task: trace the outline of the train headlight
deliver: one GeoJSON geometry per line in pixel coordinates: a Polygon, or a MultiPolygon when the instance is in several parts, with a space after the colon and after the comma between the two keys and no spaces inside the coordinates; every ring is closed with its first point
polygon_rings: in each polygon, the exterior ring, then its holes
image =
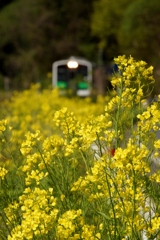
{"type": "Polygon", "coordinates": [[[70,62],[69,60],[67,64],[68,68],[73,68],[74,69],[78,67],[78,62],[73,60],[70,60],[70,62]]]}

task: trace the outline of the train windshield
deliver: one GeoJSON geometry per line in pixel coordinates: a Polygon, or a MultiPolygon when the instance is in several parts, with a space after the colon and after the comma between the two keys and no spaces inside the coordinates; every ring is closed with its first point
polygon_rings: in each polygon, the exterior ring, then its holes
{"type": "Polygon", "coordinates": [[[87,77],[87,67],[85,66],[79,65],[77,68],[73,69],[75,68],[71,69],[73,68],[68,68],[67,65],[60,65],[62,66],[58,66],[58,81],[63,81],[67,82],[71,80],[72,80],[78,76],[81,76],[82,78],[87,77]]]}

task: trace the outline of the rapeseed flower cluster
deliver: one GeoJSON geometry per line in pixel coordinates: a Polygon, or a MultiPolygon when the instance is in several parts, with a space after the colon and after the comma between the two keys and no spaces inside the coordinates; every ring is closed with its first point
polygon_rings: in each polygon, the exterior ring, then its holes
{"type": "Polygon", "coordinates": [[[8,237],[8,239],[34,239],[34,236],[40,236],[41,238],[41,235],[46,234],[53,228],[57,215],[58,211],[59,210],[55,208],[56,203],[56,199],[51,194],[53,189],[48,189],[50,190],[46,191],[43,189],[36,188],[33,190],[30,188],[26,188],[23,194],[19,198],[19,199],[18,203],[14,202],[7,207],[9,208],[4,209],[7,217],[7,225],[14,224],[14,227],[8,237]]]}
{"type": "Polygon", "coordinates": [[[80,209],[76,211],[74,210],[70,210],[66,212],[58,219],[57,234],[57,238],[60,239],[68,239],[72,240],[81,239],[87,240],[88,239],[97,240],[95,239],[100,239],[101,236],[100,233],[96,233],[95,230],[95,226],[91,225],[86,225],[82,216],[82,212],[80,209]],[[79,233],[74,233],[77,232],[79,233]]]}
{"type": "Polygon", "coordinates": [[[21,93],[16,93],[10,101],[2,103],[2,114],[4,118],[0,122],[0,202],[4,203],[0,205],[0,235],[2,239],[14,240],[20,239],[24,240],[28,239],[83,240],[113,240],[126,239],[130,240],[145,239],[160,239],[160,211],[159,202],[160,178],[159,172],[160,140],[156,138],[156,133],[160,128],[160,115],[159,100],[144,109],[143,101],[148,94],[148,89],[154,82],[152,75],[153,68],[142,61],[136,61],[131,57],[120,56],[114,60],[119,70],[112,79],[113,95],[109,97],[98,97],[96,103],[89,99],[68,98],[59,95],[57,89],[40,91],[36,86],[21,93]]]}
{"type": "Polygon", "coordinates": [[[4,177],[8,172],[5,168],[1,167],[0,168],[0,178],[4,179],[4,177]]]}

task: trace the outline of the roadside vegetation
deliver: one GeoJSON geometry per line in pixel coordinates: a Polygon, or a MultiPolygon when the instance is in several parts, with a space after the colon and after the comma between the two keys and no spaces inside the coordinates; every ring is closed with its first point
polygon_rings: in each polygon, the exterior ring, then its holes
{"type": "Polygon", "coordinates": [[[149,95],[151,87],[154,83],[152,66],[148,67],[144,61],[136,61],[131,57],[120,56],[114,59],[119,68],[119,72],[114,75],[112,79],[113,91],[105,97],[98,96],[96,101],[90,98],[81,99],[73,97],[61,96],[57,89],[51,89],[41,90],[39,85],[34,85],[31,89],[15,93],[11,99],[3,101],[0,106],[1,110],[0,131],[0,238],[10,240],[25,239],[50,239],[61,240],[65,239],[106,240],[116,240],[123,239],[134,240],[147,238],[160,239],[160,207],[159,203],[160,179],[159,168],[160,140],[156,138],[156,133],[160,128],[160,110],[159,105],[160,97],[150,105],[143,105],[149,95]]]}

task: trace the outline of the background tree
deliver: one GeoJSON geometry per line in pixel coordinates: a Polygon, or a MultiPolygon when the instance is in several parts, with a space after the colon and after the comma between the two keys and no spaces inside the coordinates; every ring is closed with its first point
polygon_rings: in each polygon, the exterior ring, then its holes
{"type": "Polygon", "coordinates": [[[120,54],[132,55],[136,60],[140,59],[145,61],[149,64],[155,67],[154,73],[156,81],[155,84],[155,94],[160,93],[160,71],[159,67],[160,57],[160,33],[159,29],[160,21],[160,1],[156,0],[151,1],[139,0],[121,0],[117,1],[115,0],[111,1],[107,0],[102,0],[94,2],[94,10],[92,16],[92,20],[91,24],[92,32],[99,40],[99,46],[100,52],[103,50],[104,59],[112,59],[116,56],[120,54]]]}
{"type": "MultiPolygon", "coordinates": [[[[10,79],[10,84],[13,88],[28,87],[31,82],[41,82],[45,85],[47,72],[51,72],[52,63],[57,60],[68,57],[72,55],[83,56],[94,62],[102,63],[103,60],[106,64],[116,56],[122,54],[133,55],[134,58],[141,59],[155,66],[155,74],[156,80],[160,78],[159,65],[160,49],[159,45],[160,39],[159,29],[160,21],[160,1],[156,0],[149,1],[141,0],[92,0],[88,1],[82,0],[52,0],[12,0],[8,5],[4,6],[4,1],[2,0],[3,5],[0,11],[0,85],[1,88],[3,79],[10,79]]],[[[158,82],[156,89],[159,85],[159,81],[155,81],[158,82]]]]}
{"type": "Polygon", "coordinates": [[[130,4],[136,0],[118,0],[120,1],[114,0],[111,1],[107,0],[101,0],[99,1],[95,1],[94,6],[94,10],[92,14],[92,18],[91,25],[92,32],[99,40],[99,45],[98,47],[100,52],[103,51],[104,59],[112,59],[119,54],[120,54],[120,50],[118,40],[118,33],[125,11],[130,4]]]}
{"type": "Polygon", "coordinates": [[[12,79],[12,86],[16,87],[23,86],[27,86],[33,79],[37,80],[37,76],[38,72],[36,59],[38,58],[38,50],[40,53],[39,46],[38,48],[40,38],[39,33],[40,27],[39,29],[40,19],[36,16],[40,15],[41,9],[36,3],[36,1],[26,0],[25,2],[21,1],[17,1],[13,2],[3,9],[0,14],[0,33],[1,37],[0,42],[0,52],[1,70],[2,74],[7,76],[12,79]],[[23,84],[22,81],[22,74],[23,76],[23,84]]]}
{"type": "Polygon", "coordinates": [[[92,0],[88,2],[81,0],[76,1],[70,0],[49,1],[49,0],[18,0],[11,3],[0,11],[0,33],[1,37],[0,42],[0,61],[1,65],[0,69],[2,76],[8,76],[12,81],[13,87],[28,87],[31,82],[41,81],[41,79],[44,79],[48,71],[51,71],[52,63],[56,60],[74,55],[78,55],[83,56],[91,60],[94,59],[94,42],[90,32],[90,15],[92,11],[92,0]]]}
{"type": "Polygon", "coordinates": [[[0,0],[0,9],[1,9],[14,0],[0,0]]]}
{"type": "Polygon", "coordinates": [[[134,57],[138,59],[142,59],[155,67],[154,74],[156,79],[155,86],[155,93],[160,93],[160,69],[159,65],[160,61],[160,32],[159,28],[160,24],[160,1],[154,0],[150,1],[140,0],[139,1],[133,2],[128,8],[125,12],[119,33],[119,41],[122,52],[128,55],[132,55],[134,57]]]}

